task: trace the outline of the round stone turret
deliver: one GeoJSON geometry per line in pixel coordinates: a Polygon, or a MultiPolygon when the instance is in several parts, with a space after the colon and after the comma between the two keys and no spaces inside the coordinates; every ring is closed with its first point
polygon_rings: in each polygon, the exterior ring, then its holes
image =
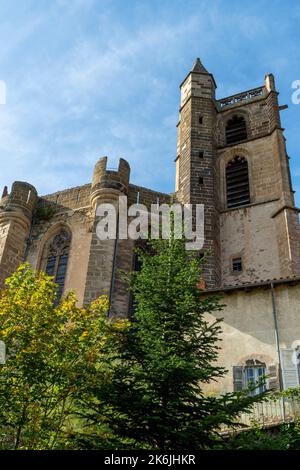
{"type": "Polygon", "coordinates": [[[20,210],[28,217],[31,219],[38,197],[36,189],[31,185],[25,182],[17,181],[13,183],[11,191],[9,194],[5,190],[0,201],[0,205],[5,211],[20,210]]]}
{"type": "Polygon", "coordinates": [[[126,195],[128,191],[129,180],[130,176],[130,166],[127,161],[121,158],[119,161],[118,169],[111,169],[107,168],[107,157],[102,157],[95,165],[92,183],[91,196],[92,205],[96,199],[110,198],[114,196],[118,198],[121,194],[126,195]]]}

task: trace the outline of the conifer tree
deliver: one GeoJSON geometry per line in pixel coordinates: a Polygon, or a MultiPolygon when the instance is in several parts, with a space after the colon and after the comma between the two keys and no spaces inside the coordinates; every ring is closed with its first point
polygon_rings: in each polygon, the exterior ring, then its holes
{"type": "Polygon", "coordinates": [[[213,315],[223,309],[218,298],[210,296],[205,297],[198,287],[202,271],[200,258],[185,250],[185,240],[176,240],[172,236],[169,240],[149,241],[149,250],[139,252],[141,271],[131,274],[131,285],[135,302],[134,320],[127,340],[120,354],[119,366],[114,369],[113,379],[106,388],[100,387],[96,393],[99,404],[99,416],[105,416],[113,433],[118,437],[119,447],[154,448],[163,450],[170,449],[193,449],[209,448],[223,425],[232,425],[240,412],[250,410],[255,398],[249,398],[245,392],[235,393],[228,393],[220,397],[210,396],[205,393],[205,385],[224,376],[226,371],[216,363],[220,346],[221,321],[213,315]]]}

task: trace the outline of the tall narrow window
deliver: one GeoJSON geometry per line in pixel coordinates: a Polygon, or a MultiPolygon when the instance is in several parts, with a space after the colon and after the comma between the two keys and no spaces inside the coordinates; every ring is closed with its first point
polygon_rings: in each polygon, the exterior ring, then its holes
{"type": "Polygon", "coordinates": [[[232,259],[232,272],[237,273],[241,272],[243,271],[242,260],[240,257],[237,257],[232,259]]]}
{"type": "Polygon", "coordinates": [[[264,379],[266,375],[266,369],[264,363],[260,366],[246,366],[244,369],[244,388],[249,390],[249,395],[254,396],[264,392],[266,389],[266,385],[264,379]]]}
{"type": "Polygon", "coordinates": [[[248,394],[252,397],[265,391],[267,387],[266,376],[270,374],[271,370],[267,370],[266,364],[261,362],[258,360],[249,360],[242,366],[233,366],[233,385],[234,391],[248,390],[248,394]]]}
{"type": "Polygon", "coordinates": [[[246,123],[244,117],[235,115],[230,119],[228,121],[226,127],[226,142],[227,144],[231,144],[242,141],[247,139],[247,132],[246,123]]]}
{"type": "Polygon", "coordinates": [[[248,165],[247,160],[243,157],[238,156],[231,160],[228,164],[226,168],[226,181],[227,203],[227,207],[231,208],[251,203],[250,202],[249,177],[248,172],[248,165]]]}
{"type": "Polygon", "coordinates": [[[70,234],[66,230],[62,230],[51,239],[46,249],[45,258],[45,271],[49,276],[53,276],[54,280],[58,287],[57,290],[57,300],[59,300],[63,293],[67,268],[69,254],[70,242],[70,234]]]}

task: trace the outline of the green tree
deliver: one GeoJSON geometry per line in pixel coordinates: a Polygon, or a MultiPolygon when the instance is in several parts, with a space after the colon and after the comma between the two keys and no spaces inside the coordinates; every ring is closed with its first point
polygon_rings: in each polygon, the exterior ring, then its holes
{"type": "MultiPolygon", "coordinates": [[[[113,374],[112,381],[93,390],[99,404],[90,415],[90,422],[95,425],[99,422],[99,416],[105,417],[114,435],[119,437],[118,447],[172,449],[207,448],[211,446],[215,438],[223,425],[232,425],[239,413],[250,410],[255,399],[248,397],[246,393],[229,393],[219,397],[205,395],[204,385],[223,376],[227,372],[216,364],[219,348],[220,320],[215,320],[214,313],[222,309],[218,298],[210,296],[201,296],[198,286],[201,275],[201,260],[185,250],[185,240],[175,240],[171,236],[171,240],[150,241],[150,250],[138,252],[143,267],[140,272],[131,274],[131,284],[135,302],[134,320],[127,340],[120,351],[120,360],[113,374]]],[[[96,440],[88,445],[97,446],[96,440]]]]}
{"type": "MultiPolygon", "coordinates": [[[[121,321],[110,322],[107,318],[108,301],[105,297],[101,297],[86,308],[77,308],[75,294],[69,293],[56,307],[54,303],[57,289],[55,283],[44,272],[36,273],[27,264],[21,266],[13,276],[6,280],[6,287],[0,293],[0,340],[5,341],[7,352],[6,365],[0,365],[0,448],[11,449],[51,449],[61,447],[68,447],[68,435],[78,428],[80,423],[76,417],[75,396],[80,395],[84,396],[87,389],[92,388],[96,377],[98,385],[109,380],[110,361],[114,361],[114,353],[127,322],[121,321]]],[[[107,435],[103,432],[98,434],[99,441],[107,435]]]]}

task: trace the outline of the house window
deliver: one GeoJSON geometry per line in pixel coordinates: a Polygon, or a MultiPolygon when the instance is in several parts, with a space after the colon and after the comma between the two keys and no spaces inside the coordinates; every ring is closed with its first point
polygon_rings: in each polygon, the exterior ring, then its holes
{"type": "Polygon", "coordinates": [[[230,119],[229,119],[226,125],[226,142],[227,144],[231,144],[246,140],[247,138],[247,131],[246,122],[244,118],[245,117],[235,115],[230,119]]]}
{"type": "Polygon", "coordinates": [[[232,259],[232,272],[237,273],[242,272],[243,270],[242,261],[243,260],[239,257],[232,259]]]}
{"type": "Polygon", "coordinates": [[[271,369],[267,371],[266,365],[258,360],[247,360],[244,366],[233,366],[233,379],[234,391],[248,390],[249,396],[254,396],[264,392],[266,389],[266,381],[265,377],[270,374],[272,374],[271,369]]]}
{"type": "Polygon", "coordinates": [[[203,151],[199,151],[199,157],[200,159],[204,158],[204,152],[203,151]]]}
{"type": "Polygon", "coordinates": [[[201,124],[202,126],[203,122],[203,116],[199,116],[199,124],[201,124]]]}
{"type": "Polygon", "coordinates": [[[249,184],[248,165],[247,160],[243,157],[236,156],[235,158],[230,161],[227,165],[226,170],[226,185],[227,207],[232,208],[244,205],[250,203],[250,191],[249,184]]]}
{"type": "Polygon", "coordinates": [[[204,181],[204,179],[201,175],[199,178],[199,184],[202,185],[203,185],[204,181]]]}
{"type": "Polygon", "coordinates": [[[54,277],[54,281],[57,285],[57,296],[56,303],[60,299],[63,293],[68,262],[71,235],[66,230],[62,230],[51,239],[48,245],[45,256],[45,272],[50,276],[54,277]]]}

